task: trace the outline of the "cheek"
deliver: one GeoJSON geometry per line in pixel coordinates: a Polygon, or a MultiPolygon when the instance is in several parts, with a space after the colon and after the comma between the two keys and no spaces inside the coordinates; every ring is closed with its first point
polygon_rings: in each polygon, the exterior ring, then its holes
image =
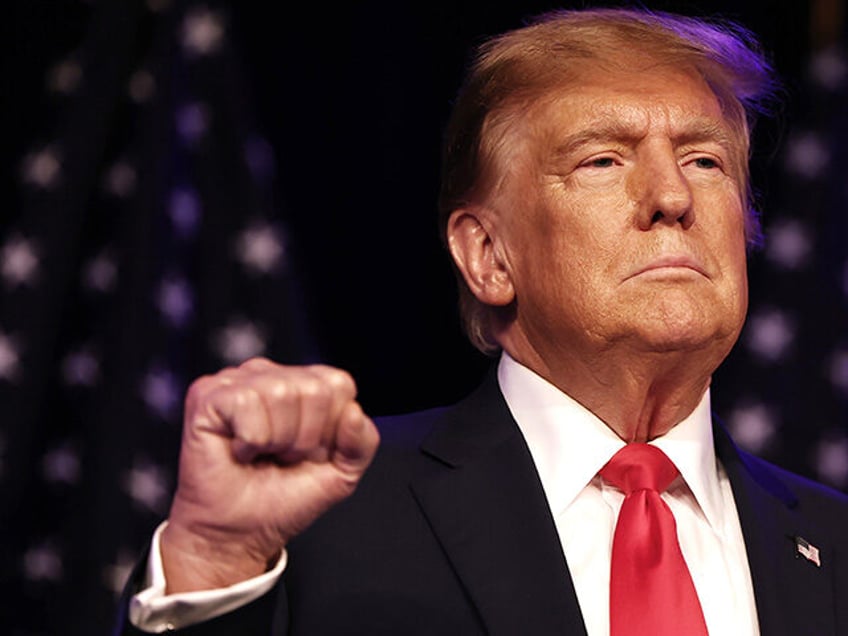
{"type": "Polygon", "coordinates": [[[715,209],[726,210],[720,222],[715,223],[719,228],[716,250],[731,267],[738,270],[746,270],[747,250],[746,235],[747,219],[744,209],[737,199],[731,199],[723,207],[718,203],[715,209]]]}
{"type": "Polygon", "coordinates": [[[736,295],[740,313],[742,318],[747,313],[748,301],[747,257],[744,248],[737,255],[732,265],[735,281],[736,295]]]}
{"type": "Polygon", "coordinates": [[[745,255],[746,247],[746,228],[747,222],[744,201],[739,189],[731,178],[727,178],[718,183],[694,184],[692,188],[694,201],[695,221],[699,231],[703,232],[714,243],[713,250],[718,254],[723,254],[723,260],[745,255]]]}
{"type": "Polygon", "coordinates": [[[584,187],[575,179],[566,183],[547,189],[535,212],[535,227],[539,241],[556,245],[565,251],[582,252],[598,257],[598,249],[605,253],[611,248],[610,244],[627,229],[628,212],[632,206],[632,201],[620,187],[584,187]]]}
{"type": "Polygon", "coordinates": [[[725,199],[723,208],[718,201],[715,209],[726,210],[725,215],[713,222],[717,231],[712,234],[712,251],[722,274],[726,281],[727,293],[732,296],[726,300],[732,305],[742,319],[747,309],[748,286],[747,281],[747,253],[746,249],[745,212],[738,199],[731,198],[729,202],[725,199]]]}
{"type": "Polygon", "coordinates": [[[603,284],[617,273],[616,267],[628,234],[628,211],[632,203],[619,188],[575,188],[572,182],[565,184],[560,177],[541,184],[535,191],[539,195],[535,201],[513,199],[504,244],[512,269],[519,300],[523,294],[526,302],[555,304],[585,302],[585,297],[601,298],[607,294],[603,284]]]}

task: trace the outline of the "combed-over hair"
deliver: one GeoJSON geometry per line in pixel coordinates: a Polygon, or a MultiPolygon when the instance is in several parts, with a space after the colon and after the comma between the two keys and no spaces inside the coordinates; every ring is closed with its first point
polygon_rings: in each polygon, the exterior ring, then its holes
{"type": "MultiPolygon", "coordinates": [[[[503,171],[502,163],[509,132],[522,111],[534,101],[554,91],[564,89],[591,65],[623,66],[636,53],[640,58],[697,71],[717,98],[736,143],[738,174],[734,175],[746,199],[745,231],[749,245],[758,245],[761,239],[759,219],[749,182],[750,133],[757,117],[765,111],[776,93],[777,83],[770,65],[753,35],[739,25],[662,13],[628,9],[559,10],[539,16],[528,25],[485,41],[478,49],[458,95],[445,134],[439,207],[440,234],[446,240],[447,221],[454,210],[487,200],[503,171]]],[[[460,312],[469,340],[484,353],[493,354],[501,349],[491,334],[492,313],[499,309],[478,302],[467,286],[458,269],[460,312]]]]}

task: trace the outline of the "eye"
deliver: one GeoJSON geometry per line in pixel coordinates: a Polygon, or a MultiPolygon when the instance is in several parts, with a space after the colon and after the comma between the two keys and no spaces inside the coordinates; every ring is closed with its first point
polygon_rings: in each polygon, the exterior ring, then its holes
{"type": "Polygon", "coordinates": [[[615,165],[615,159],[612,157],[603,156],[595,158],[589,160],[583,164],[584,167],[597,168],[606,168],[611,167],[615,165]]]}
{"type": "Polygon", "coordinates": [[[714,159],[709,157],[700,157],[695,159],[693,163],[698,167],[704,169],[711,169],[720,167],[718,162],[714,159]]]}

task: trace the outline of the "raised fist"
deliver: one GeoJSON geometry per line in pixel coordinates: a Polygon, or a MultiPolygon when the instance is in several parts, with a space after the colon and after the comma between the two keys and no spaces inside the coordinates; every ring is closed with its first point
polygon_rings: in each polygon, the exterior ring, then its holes
{"type": "Polygon", "coordinates": [[[169,593],[227,586],[262,573],[279,554],[288,541],[336,503],[350,495],[373,458],[380,440],[376,429],[355,400],[356,386],[347,372],[325,366],[282,366],[263,359],[255,359],[194,381],[187,394],[178,484],[167,526],[162,536],[162,555],[169,593]]]}

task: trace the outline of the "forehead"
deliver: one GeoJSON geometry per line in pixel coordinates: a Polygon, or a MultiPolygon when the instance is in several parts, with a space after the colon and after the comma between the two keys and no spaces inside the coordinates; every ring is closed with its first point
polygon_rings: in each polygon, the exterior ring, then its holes
{"type": "Polygon", "coordinates": [[[641,136],[654,132],[675,136],[697,134],[724,136],[729,137],[729,127],[716,96],[697,72],[661,66],[642,68],[614,69],[598,68],[581,72],[565,85],[550,89],[535,100],[526,111],[524,121],[531,132],[541,133],[543,139],[584,130],[588,132],[641,136]]]}

